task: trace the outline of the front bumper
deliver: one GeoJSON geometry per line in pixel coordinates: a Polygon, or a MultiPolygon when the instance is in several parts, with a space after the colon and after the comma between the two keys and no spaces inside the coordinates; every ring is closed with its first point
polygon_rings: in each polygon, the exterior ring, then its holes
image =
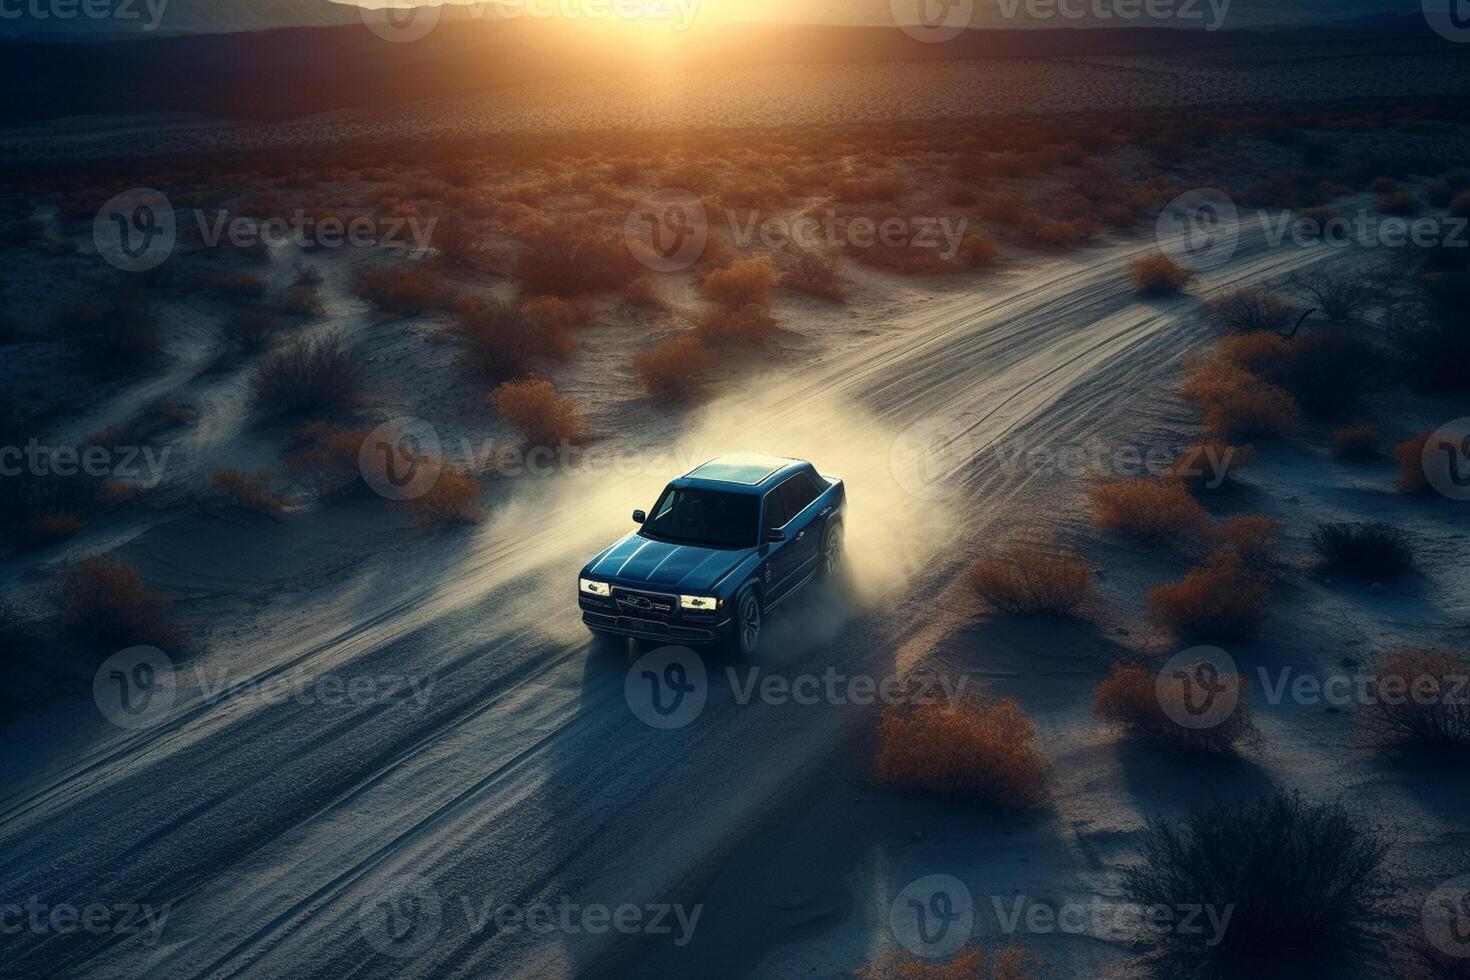
{"type": "Polygon", "coordinates": [[[729,633],[733,622],[732,618],[717,619],[714,615],[706,619],[694,620],[687,616],[676,617],[668,620],[630,615],[614,602],[584,596],[579,597],[583,621],[588,628],[597,632],[640,639],[657,640],[693,645],[706,645],[721,642],[729,633]]]}

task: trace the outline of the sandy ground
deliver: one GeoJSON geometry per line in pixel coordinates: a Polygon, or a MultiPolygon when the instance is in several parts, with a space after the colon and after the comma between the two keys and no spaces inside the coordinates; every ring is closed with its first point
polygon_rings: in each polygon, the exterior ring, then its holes
{"type": "MultiPolygon", "coordinates": [[[[591,330],[556,382],[592,408],[600,448],[642,453],[640,465],[616,477],[577,470],[501,480],[489,489],[489,518],[479,527],[430,533],[376,500],[352,499],[275,521],[245,514],[158,510],[0,568],[9,589],[27,589],[79,554],[118,544],[209,638],[202,652],[180,664],[179,706],[164,725],[128,734],[103,726],[88,701],[56,705],[7,725],[0,826],[6,895],[171,906],[160,943],[133,936],[22,934],[8,947],[8,975],[43,976],[841,976],[894,943],[884,924],[892,896],[912,879],[941,872],[962,878],[987,910],[992,896],[1117,901],[1117,876],[1145,816],[1207,795],[1280,786],[1346,799],[1392,833],[1406,885],[1419,889],[1467,866],[1466,782],[1406,766],[1357,741],[1350,716],[1288,704],[1260,709],[1265,747],[1238,764],[1204,769],[1119,744],[1090,718],[1090,690],[1117,655],[1166,649],[1166,639],[1140,626],[1147,587],[1179,574],[1187,560],[1092,533],[1080,496],[1085,476],[1024,472],[1005,462],[1015,448],[1183,444],[1198,423],[1173,394],[1183,360],[1212,341],[1198,312],[1209,295],[1311,266],[1370,260],[1329,249],[1274,248],[1249,224],[1235,258],[1180,297],[1143,301],[1127,287],[1125,267],[1154,241],[1118,240],[970,280],[902,280],[860,272],[847,308],[792,301],[783,312],[788,331],[754,382],[730,382],[710,404],[678,417],[638,397],[627,360],[637,323],[591,330]],[[808,599],[776,615],[759,670],[789,678],[833,669],[876,677],[940,668],[1023,702],[1054,765],[1052,802],[1041,816],[1015,819],[874,793],[865,782],[874,708],[742,702],[723,661],[707,656],[708,703],[694,725],[666,732],[639,722],[623,693],[628,662],[590,650],[570,593],[575,571],[690,461],[745,448],[805,457],[849,484],[852,597],[834,605],[808,599]],[[972,556],[1019,534],[1044,534],[1080,548],[1102,570],[1099,606],[1084,623],[1042,631],[974,617],[958,576],[972,556]],[[481,929],[475,909],[565,897],[576,903],[703,905],[694,940],[481,929]],[[434,942],[408,960],[383,955],[364,939],[363,916],[406,874],[425,880],[443,905],[434,942]],[[413,681],[385,702],[307,702],[256,696],[263,682],[325,676],[413,681]],[[939,423],[964,432],[972,453],[947,472],[919,472],[893,450],[901,436],[939,423]]],[[[1347,471],[1310,443],[1264,453],[1231,506],[1285,518],[1297,567],[1289,571],[1266,640],[1234,651],[1244,665],[1284,660],[1310,670],[1404,643],[1461,644],[1470,634],[1470,587],[1460,553],[1468,518],[1451,505],[1408,507],[1392,494],[1390,465],[1347,471]],[[1392,514],[1424,544],[1425,575],[1400,591],[1355,590],[1318,581],[1306,568],[1305,538],[1316,521],[1392,514]]],[[[332,323],[349,330],[374,363],[374,383],[401,412],[432,419],[449,441],[506,438],[494,423],[451,407],[457,395],[418,380],[451,352],[425,340],[426,327],[376,322],[344,292],[351,272],[322,259],[332,323]]],[[[198,480],[216,460],[267,452],[268,437],[245,432],[241,380],[200,373],[191,353],[206,346],[181,324],[173,369],[145,391],[190,394],[205,415],[181,446],[181,480],[198,480]]],[[[1129,934],[1025,936],[1056,976],[1129,975],[1147,948],[1129,934]]],[[[135,407],[144,392],[103,393],[72,432],[135,407]]],[[[1397,407],[1406,428],[1464,413],[1416,400],[1397,407]]],[[[996,938],[996,919],[979,917],[976,940],[996,938]]]]}

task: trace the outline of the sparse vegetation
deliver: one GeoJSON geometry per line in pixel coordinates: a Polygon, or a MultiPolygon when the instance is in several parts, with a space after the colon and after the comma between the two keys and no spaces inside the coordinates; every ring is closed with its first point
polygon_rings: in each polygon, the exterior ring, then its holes
{"type": "Polygon", "coordinates": [[[1182,291],[1193,278],[1193,273],[1179,265],[1161,253],[1153,253],[1134,262],[1131,267],[1133,286],[1139,292],[1149,294],[1170,294],[1182,291]]]}
{"type": "Polygon", "coordinates": [[[1470,663],[1452,651],[1428,651],[1406,650],[1384,657],[1375,669],[1371,697],[1362,709],[1362,716],[1369,729],[1386,740],[1409,740],[1429,747],[1470,748],[1470,663]]]}
{"type": "Polygon", "coordinates": [[[1402,574],[1412,568],[1414,563],[1413,549],[1406,534],[1392,525],[1381,522],[1338,522],[1320,524],[1313,534],[1312,543],[1324,565],[1334,571],[1360,576],[1376,576],[1391,577],[1402,574]]]}
{"type": "Polygon", "coordinates": [[[219,468],[210,473],[210,489],[229,504],[277,517],[285,512],[289,501],[272,489],[273,475],[269,469],[261,469],[252,475],[233,468],[219,468]]]}
{"type": "Polygon", "coordinates": [[[854,974],[862,980],[1032,980],[1036,975],[1033,968],[1040,963],[1019,947],[1000,949],[990,960],[981,948],[966,946],[947,962],[936,962],[920,959],[907,953],[890,962],[881,962],[857,969],[854,974]]]}
{"type": "Polygon", "coordinates": [[[1312,271],[1294,273],[1287,281],[1288,286],[1303,295],[1330,320],[1340,322],[1356,319],[1366,305],[1372,301],[1375,293],[1374,287],[1360,275],[1328,271],[1312,271]]]}
{"type": "Polygon", "coordinates": [[[706,274],[701,287],[702,293],[706,298],[729,309],[740,309],[754,305],[764,307],[770,304],[772,291],[777,281],[774,268],[769,258],[761,257],[737,261],[726,268],[712,270],[706,274]]]}
{"type": "Polygon", "coordinates": [[[842,302],[845,298],[847,282],[838,259],[832,256],[805,249],[797,249],[793,261],[782,271],[780,283],[783,287],[836,302],[842,302]]]}
{"type": "Polygon", "coordinates": [[[1209,300],[1206,306],[1213,321],[1225,330],[1237,333],[1250,333],[1258,331],[1277,331],[1290,324],[1300,311],[1286,299],[1260,288],[1242,288],[1209,300]]]}
{"type": "Polygon", "coordinates": [[[760,344],[769,339],[776,329],[776,323],[766,307],[758,304],[751,304],[738,308],[716,306],[702,312],[696,322],[695,331],[700,340],[712,347],[735,343],[760,344]]]}
{"type": "Polygon", "coordinates": [[[898,789],[980,801],[1009,811],[1032,808],[1044,800],[1046,761],[1034,746],[1035,726],[1014,699],[989,704],[967,699],[952,703],[945,701],[919,705],[893,704],[883,710],[874,778],[881,784],[898,789]]]}
{"type": "Polygon", "coordinates": [[[182,639],[168,616],[168,599],[145,588],[137,565],[118,558],[97,556],[83,559],[61,573],[59,602],[61,610],[73,629],[86,639],[114,647],[150,644],[165,649],[178,646],[182,639]]]}
{"type": "Polygon", "coordinates": [[[1277,550],[1282,529],[1281,521],[1262,515],[1236,515],[1212,530],[1211,536],[1215,543],[1217,552],[1232,556],[1248,569],[1263,570],[1275,564],[1278,557],[1277,550]]]}
{"type": "Polygon", "coordinates": [[[1245,436],[1278,436],[1294,432],[1299,423],[1299,411],[1295,401],[1284,389],[1266,382],[1254,374],[1218,356],[1195,364],[1182,389],[1183,396],[1204,408],[1206,428],[1225,438],[1245,436]]]}
{"type": "Polygon", "coordinates": [[[515,276],[529,293],[566,297],[575,297],[622,290],[645,271],[632,255],[621,238],[586,227],[554,225],[530,235],[516,263],[515,276]]]}
{"type": "Polygon", "coordinates": [[[418,267],[413,269],[390,268],[368,272],[360,277],[354,287],[355,294],[368,302],[382,314],[400,317],[414,316],[447,306],[453,298],[453,292],[447,282],[427,268],[418,267]]]}
{"type": "Polygon", "coordinates": [[[415,523],[423,526],[455,523],[466,524],[476,523],[484,516],[481,501],[481,486],[479,480],[464,470],[442,461],[438,461],[439,473],[435,484],[425,494],[396,504],[409,513],[415,523]]]}
{"type": "Polygon", "coordinates": [[[303,425],[293,436],[294,449],[286,459],[286,467],[289,473],[323,495],[339,492],[356,483],[361,475],[359,459],[363,443],[369,433],[334,425],[320,420],[303,425]]]}
{"type": "Polygon", "coordinates": [[[526,374],[537,360],[558,360],[567,357],[575,347],[575,341],[556,319],[533,316],[521,305],[495,298],[461,301],[457,306],[457,315],[450,332],[462,345],[462,362],[472,373],[496,381],[508,380],[526,374]]]}
{"type": "Polygon", "coordinates": [[[1107,679],[1099,683],[1094,694],[1094,714],[1127,735],[1174,748],[1220,754],[1233,752],[1241,742],[1253,740],[1257,733],[1248,708],[1249,680],[1240,676],[1227,677],[1223,683],[1235,685],[1233,710],[1217,724],[1196,727],[1180,724],[1175,718],[1190,716],[1185,702],[1188,695],[1183,684],[1174,684],[1168,679],[1161,680],[1157,670],[1138,665],[1116,664],[1107,679]]]}
{"type": "Polygon", "coordinates": [[[1172,930],[1164,934],[1166,943],[1202,954],[1213,950],[1224,957],[1256,959],[1349,949],[1363,939],[1388,891],[1383,866],[1388,846],[1374,834],[1361,828],[1341,805],[1308,803],[1299,796],[1279,792],[1250,801],[1217,800],[1195,807],[1182,819],[1153,818],[1142,842],[1142,862],[1125,870],[1124,891],[1129,900],[1147,907],[1204,906],[1233,911],[1228,927],[1221,932],[1172,930]]]}
{"type": "Polygon", "coordinates": [[[970,570],[970,583],[983,599],[998,610],[1015,615],[1065,615],[1074,611],[1090,594],[1093,572],[1087,564],[1068,554],[1050,554],[1032,547],[1014,547],[996,559],[979,563],[970,570]]]}
{"type": "Polygon", "coordinates": [[[357,399],[361,383],[360,365],[340,334],[330,333],[316,338],[301,338],[267,354],[258,366],[251,379],[252,401],[255,411],[263,417],[329,413],[349,408],[357,399]]]}
{"type": "Polygon", "coordinates": [[[633,363],[649,393],[655,398],[670,401],[688,400],[698,388],[701,377],[714,363],[714,353],[695,336],[681,335],[635,356],[633,363]]]}
{"type": "Polygon", "coordinates": [[[1138,538],[1155,539],[1171,536],[1189,538],[1201,535],[1208,522],[1205,511],[1181,483],[1172,481],[1162,482],[1146,478],[1130,478],[1093,484],[1087,491],[1097,527],[1119,530],[1138,538]]]}
{"type": "Polygon", "coordinates": [[[585,425],[580,409],[570,397],[559,395],[551,381],[535,378],[508,382],[499,386],[488,398],[501,417],[514,426],[534,445],[551,446],[574,441],[582,435],[585,425]]]}
{"type": "Polygon", "coordinates": [[[1263,574],[1248,567],[1239,555],[1227,550],[1218,552],[1188,572],[1181,581],[1157,586],[1150,595],[1149,604],[1152,617],[1181,638],[1225,639],[1252,636],[1265,618],[1271,594],[1270,583],[1263,574]]]}

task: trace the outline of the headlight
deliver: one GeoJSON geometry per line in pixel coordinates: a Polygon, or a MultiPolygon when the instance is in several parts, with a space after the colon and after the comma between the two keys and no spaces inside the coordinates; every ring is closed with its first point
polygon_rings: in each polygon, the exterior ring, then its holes
{"type": "Polygon", "coordinates": [[[602,597],[609,597],[611,593],[611,589],[609,583],[580,578],[579,583],[580,591],[590,595],[602,597]]]}
{"type": "Polygon", "coordinates": [[[681,608],[690,610],[709,611],[717,610],[721,601],[712,597],[680,595],[680,602],[681,608]]]}

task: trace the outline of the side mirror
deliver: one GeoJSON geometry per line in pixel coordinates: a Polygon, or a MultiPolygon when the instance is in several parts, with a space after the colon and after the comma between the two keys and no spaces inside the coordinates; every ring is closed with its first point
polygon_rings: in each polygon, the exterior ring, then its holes
{"type": "Polygon", "coordinates": [[[636,523],[641,525],[647,523],[647,516],[645,511],[641,510],[635,510],[632,515],[632,520],[636,523]]]}
{"type": "Polygon", "coordinates": [[[767,541],[774,543],[784,542],[787,536],[783,529],[772,529],[767,532],[767,541]]]}

